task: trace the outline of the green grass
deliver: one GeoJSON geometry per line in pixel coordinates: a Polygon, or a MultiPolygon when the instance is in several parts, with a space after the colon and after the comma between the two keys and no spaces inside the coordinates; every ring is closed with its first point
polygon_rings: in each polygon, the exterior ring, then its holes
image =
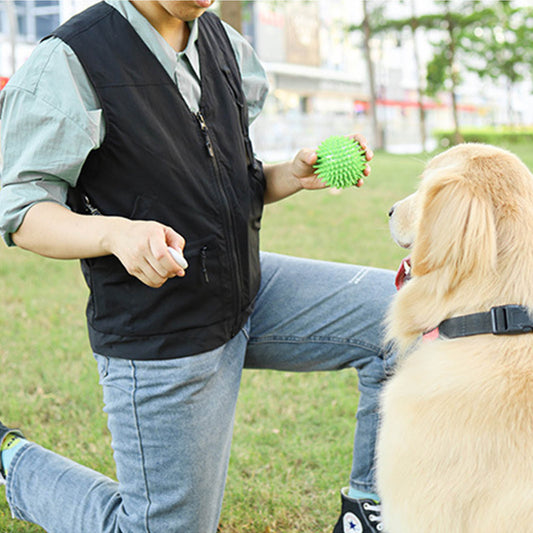
{"type": "MultiPolygon", "coordinates": [[[[232,456],[220,527],[222,533],[263,533],[330,532],[339,512],[339,489],[348,483],[357,396],[357,380],[354,372],[296,374],[262,371],[245,371],[237,411],[232,456]]],[[[84,309],[87,294],[77,263],[44,259],[23,251],[0,246],[0,382],[1,388],[0,417],[4,422],[22,427],[30,439],[113,477],[114,468],[95,366],[86,336],[84,309]]],[[[303,193],[266,208],[262,233],[263,249],[296,255],[371,265],[395,269],[405,252],[395,246],[388,234],[387,212],[394,202],[414,190],[426,157],[376,154],[372,172],[363,189],[350,189],[334,195],[327,191],[303,193]]],[[[43,531],[38,527],[13,520],[3,498],[0,504],[0,532],[18,533],[43,531]]],[[[533,168],[533,158],[522,148],[520,155],[533,168]]]]}

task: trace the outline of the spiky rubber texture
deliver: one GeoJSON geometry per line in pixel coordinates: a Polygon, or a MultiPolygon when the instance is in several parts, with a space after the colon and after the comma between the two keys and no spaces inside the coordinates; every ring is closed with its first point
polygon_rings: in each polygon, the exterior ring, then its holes
{"type": "Polygon", "coordinates": [[[317,150],[317,161],[314,167],[317,175],[323,182],[332,187],[341,189],[356,185],[359,179],[363,178],[363,172],[367,164],[365,151],[361,147],[358,142],[348,137],[340,136],[331,136],[323,141],[319,146],[317,150]]]}

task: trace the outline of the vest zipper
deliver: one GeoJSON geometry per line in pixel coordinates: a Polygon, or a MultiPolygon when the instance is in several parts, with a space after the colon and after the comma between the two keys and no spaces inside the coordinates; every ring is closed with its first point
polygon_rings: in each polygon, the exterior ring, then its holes
{"type": "Polygon", "coordinates": [[[207,284],[210,282],[207,267],[207,246],[204,246],[200,251],[200,253],[201,267],[204,278],[205,283],[207,284]]]}
{"type": "MultiPolygon", "coordinates": [[[[239,316],[240,312],[240,300],[241,288],[239,280],[242,279],[237,247],[235,240],[235,230],[230,203],[226,194],[220,173],[220,169],[211,139],[209,128],[201,111],[197,111],[196,116],[203,134],[207,151],[213,163],[217,182],[222,200],[224,204],[224,213],[228,238],[231,248],[230,252],[234,263],[237,267],[236,269],[231,268],[233,284],[236,289],[234,300],[235,317],[239,316]]],[[[234,322],[231,331],[231,337],[235,336],[238,331],[236,322],[234,322]]],[[[206,270],[203,275],[206,276],[206,270]]]]}
{"type": "Polygon", "coordinates": [[[212,158],[218,172],[218,165],[212,144],[209,131],[203,115],[200,110],[196,114],[197,119],[199,122],[201,130],[204,136],[205,141],[205,145],[210,157],[212,158]]]}

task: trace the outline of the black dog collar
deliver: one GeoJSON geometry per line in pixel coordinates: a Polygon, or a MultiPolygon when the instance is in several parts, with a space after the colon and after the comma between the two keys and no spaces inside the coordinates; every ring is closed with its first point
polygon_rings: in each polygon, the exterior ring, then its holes
{"type": "Polygon", "coordinates": [[[490,311],[455,317],[442,321],[436,329],[423,335],[426,338],[434,338],[438,335],[448,338],[455,338],[490,333],[496,335],[513,335],[533,332],[533,321],[530,316],[526,307],[517,305],[505,305],[503,306],[493,307],[490,311]]]}

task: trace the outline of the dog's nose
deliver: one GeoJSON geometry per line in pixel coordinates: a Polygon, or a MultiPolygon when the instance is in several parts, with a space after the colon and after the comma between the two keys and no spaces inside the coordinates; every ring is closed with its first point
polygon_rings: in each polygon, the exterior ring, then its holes
{"type": "Polygon", "coordinates": [[[390,218],[393,214],[395,209],[395,205],[394,207],[393,205],[389,211],[388,215],[390,218]]]}

